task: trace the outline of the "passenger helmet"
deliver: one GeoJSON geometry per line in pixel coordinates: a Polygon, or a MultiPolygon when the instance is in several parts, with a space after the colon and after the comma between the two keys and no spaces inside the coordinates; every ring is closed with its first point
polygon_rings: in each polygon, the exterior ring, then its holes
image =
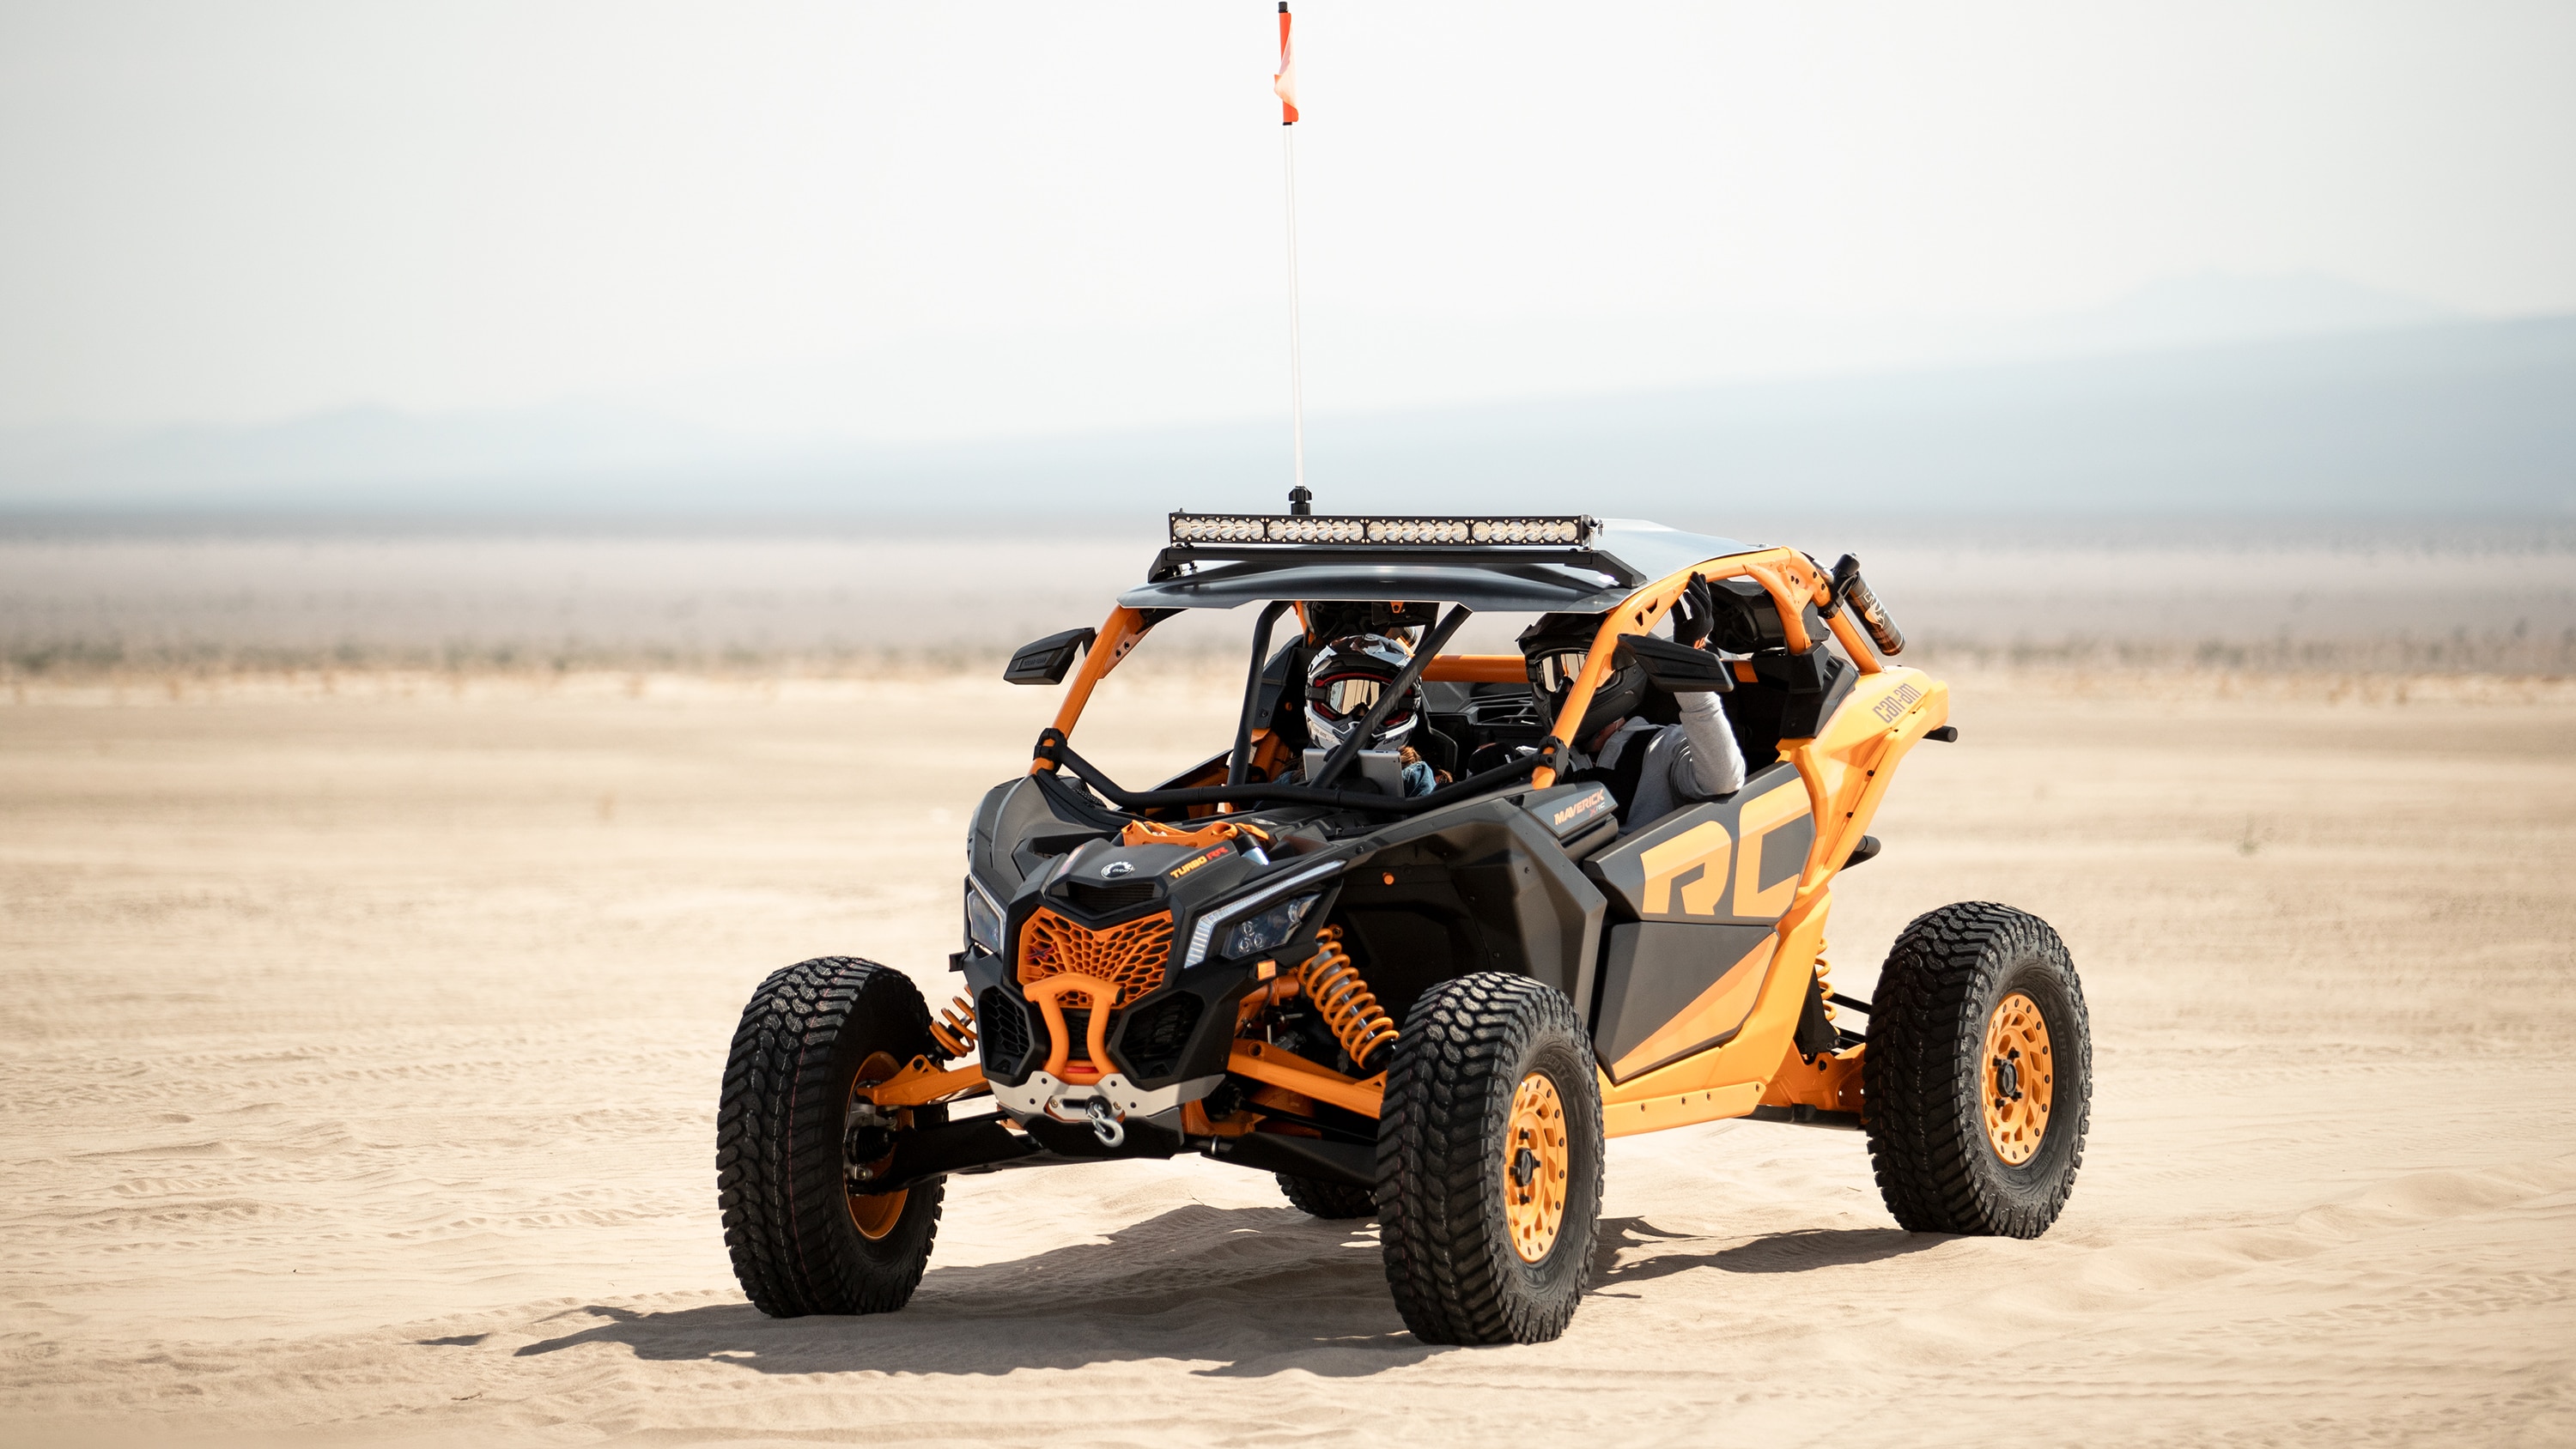
{"type": "Polygon", "coordinates": [[[1642,667],[1633,664],[1617,665],[1601,680],[1582,721],[1569,731],[1560,715],[1605,619],[1606,615],[1557,613],[1545,615],[1518,636],[1533,693],[1544,703],[1553,722],[1552,733],[1578,748],[1599,730],[1638,711],[1645,700],[1647,681],[1642,667]]]}
{"type": "MultiPolygon", "coordinates": [[[[1317,748],[1333,748],[1342,744],[1408,664],[1412,655],[1404,643],[1382,634],[1359,634],[1336,639],[1313,652],[1308,666],[1305,715],[1312,741],[1317,748]]],[[[1399,750],[1417,722],[1420,698],[1418,686],[1390,711],[1364,749],[1399,750]]]]}

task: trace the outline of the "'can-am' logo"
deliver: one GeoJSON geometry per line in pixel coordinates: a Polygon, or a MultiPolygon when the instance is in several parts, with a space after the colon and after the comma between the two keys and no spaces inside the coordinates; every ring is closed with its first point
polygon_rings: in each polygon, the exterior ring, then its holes
{"type": "Polygon", "coordinates": [[[1135,867],[1132,862],[1124,860],[1112,861],[1104,866],[1101,873],[1104,878],[1118,878],[1132,873],[1135,867]]]}
{"type": "Polygon", "coordinates": [[[1912,683],[1903,683],[1873,706],[1873,712],[1882,722],[1893,723],[1915,702],[1922,697],[1922,691],[1912,683]]]}

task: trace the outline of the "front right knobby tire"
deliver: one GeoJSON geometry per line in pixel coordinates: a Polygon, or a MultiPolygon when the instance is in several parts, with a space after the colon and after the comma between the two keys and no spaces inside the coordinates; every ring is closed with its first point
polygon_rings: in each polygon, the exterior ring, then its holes
{"type": "MultiPolygon", "coordinates": [[[[935,1238],[945,1186],[939,1179],[896,1194],[852,1195],[846,1157],[852,1091],[861,1080],[882,1080],[915,1057],[937,1053],[921,992],[907,977],[888,967],[855,958],[827,957],[784,968],[770,976],[751,997],[735,1034],[723,1084],[717,1135],[720,1200],[726,1241],[741,1288],[757,1308],[772,1317],[890,1312],[905,1305],[923,1275],[935,1238]]],[[[922,1126],[944,1118],[944,1107],[911,1113],[922,1126]]]]}
{"type": "Polygon", "coordinates": [[[2034,1238],[2048,1230],[2071,1195],[2088,1130],[2091,1064],[2089,1021],[2079,979],[2063,942],[2045,920],[2010,907],[1974,902],[1947,905],[1917,918],[1897,937],[1875,990],[1863,1066],[1865,1125],[1875,1176],[1889,1211],[1907,1231],[2034,1238]]]}
{"type": "Polygon", "coordinates": [[[1418,1340],[1440,1344],[1540,1343],[1561,1336],[1577,1306],[1595,1249],[1603,1184],[1604,1144],[1597,1072],[1588,1034],[1565,996],[1525,977],[1481,972],[1441,983],[1419,997],[1393,1049],[1380,1125],[1377,1192],[1385,1270],[1399,1313],[1418,1340]]]}

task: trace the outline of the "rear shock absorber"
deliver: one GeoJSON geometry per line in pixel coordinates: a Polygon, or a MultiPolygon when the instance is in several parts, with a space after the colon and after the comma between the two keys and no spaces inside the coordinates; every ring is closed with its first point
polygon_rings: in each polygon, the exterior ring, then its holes
{"type": "Polygon", "coordinates": [[[942,1009],[939,1019],[930,1024],[930,1032],[940,1047],[953,1059],[973,1055],[978,1039],[973,1006],[966,996],[959,995],[951,1005],[942,1009]]]}
{"type": "Polygon", "coordinates": [[[1846,554],[1837,563],[1833,571],[1831,590],[1834,603],[1848,605],[1883,656],[1895,657],[1904,651],[1906,640],[1880,602],[1861,577],[1857,557],[1846,554]]]}
{"type": "Polygon", "coordinates": [[[1317,952],[1297,969],[1302,988],[1348,1055],[1364,1074],[1370,1069],[1370,1057],[1398,1039],[1397,1027],[1366,985],[1341,942],[1341,928],[1329,926],[1317,931],[1317,952]]]}

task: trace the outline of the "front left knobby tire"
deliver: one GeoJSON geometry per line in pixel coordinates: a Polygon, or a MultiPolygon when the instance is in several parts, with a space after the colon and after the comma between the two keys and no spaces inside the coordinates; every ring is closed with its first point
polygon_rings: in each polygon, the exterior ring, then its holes
{"type": "Polygon", "coordinates": [[[1439,984],[1419,997],[1393,1049],[1380,1125],[1377,1193],[1385,1270],[1400,1315],[1419,1340],[1439,1344],[1533,1343],[1562,1335],[1586,1285],[1596,1244],[1603,1183],[1604,1141],[1597,1072],[1588,1034],[1565,996],[1525,977],[1481,972],[1439,984]]]}
{"type": "MultiPolygon", "coordinates": [[[[717,1133],[719,1191],[725,1237],[739,1283],[753,1304],[770,1317],[888,1312],[904,1307],[923,1275],[934,1242],[945,1186],[938,1180],[897,1193],[867,1195],[850,1192],[851,1098],[859,1083],[887,1078],[915,1057],[938,1053],[924,999],[909,978],[886,966],[853,958],[827,956],[785,968],[768,977],[750,999],[734,1037],[722,1088],[717,1133]]],[[[927,1125],[944,1117],[944,1108],[909,1113],[903,1125],[927,1125]]]]}

